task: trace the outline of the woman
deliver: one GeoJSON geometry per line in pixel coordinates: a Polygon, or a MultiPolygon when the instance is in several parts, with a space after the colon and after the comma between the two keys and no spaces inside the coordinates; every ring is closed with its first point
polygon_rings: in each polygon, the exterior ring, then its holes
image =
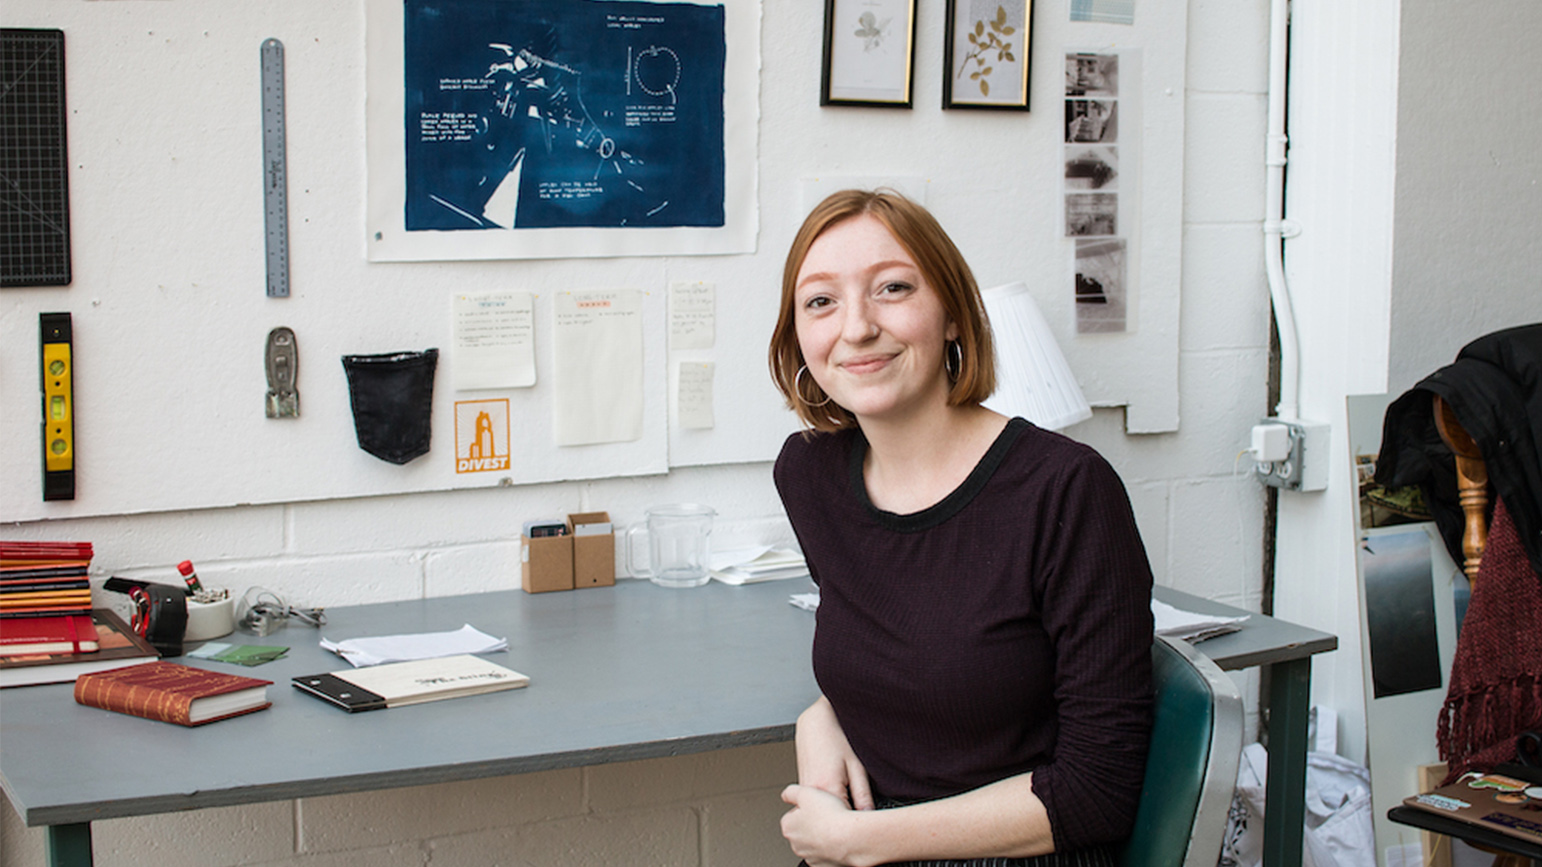
{"type": "Polygon", "coordinates": [[[846,191],[830,196],[809,215],[795,239],[784,268],[781,310],[769,353],[773,377],[792,407],[813,430],[789,437],[775,466],[775,481],[822,595],[812,657],[822,696],[797,721],[798,783],[785,789],[784,836],[809,865],[869,865],[911,861],[1051,865],[1112,865],[1113,846],[1128,835],[1141,786],[1150,721],[1151,575],[1122,483],[1106,462],[1088,447],[982,407],[995,387],[991,335],[974,277],[951,240],[925,209],[891,192],[846,191]]]}

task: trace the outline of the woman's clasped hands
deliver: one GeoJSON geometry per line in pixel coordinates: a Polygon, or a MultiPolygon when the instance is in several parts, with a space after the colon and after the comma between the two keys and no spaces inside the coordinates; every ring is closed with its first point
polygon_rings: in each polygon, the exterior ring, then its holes
{"type": "Polygon", "coordinates": [[[865,769],[852,750],[827,699],[822,697],[800,715],[796,732],[799,783],[785,787],[781,799],[793,808],[783,816],[780,827],[794,852],[812,867],[849,864],[853,822],[856,812],[874,810],[874,802],[865,769]]]}

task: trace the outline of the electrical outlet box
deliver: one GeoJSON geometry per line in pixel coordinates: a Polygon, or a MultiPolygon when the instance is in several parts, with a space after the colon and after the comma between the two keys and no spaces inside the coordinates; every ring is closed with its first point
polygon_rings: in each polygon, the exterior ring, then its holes
{"type": "Polygon", "coordinates": [[[1275,418],[1267,418],[1254,428],[1254,440],[1255,472],[1260,482],[1269,486],[1290,490],[1306,492],[1322,490],[1327,487],[1329,463],[1329,425],[1325,423],[1295,420],[1291,421],[1275,418]],[[1268,449],[1261,460],[1259,445],[1267,432],[1275,436],[1280,425],[1287,431],[1283,457],[1277,457],[1279,451],[1277,445],[1268,449]]]}

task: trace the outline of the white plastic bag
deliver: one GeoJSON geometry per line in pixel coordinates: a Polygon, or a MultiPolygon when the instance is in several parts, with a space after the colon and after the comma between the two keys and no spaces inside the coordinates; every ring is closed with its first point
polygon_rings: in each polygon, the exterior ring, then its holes
{"type": "MultiPolygon", "coordinates": [[[[1314,752],[1308,754],[1303,852],[1303,867],[1362,867],[1376,864],[1368,769],[1330,753],[1314,752]]],[[[1244,748],[1219,865],[1223,867],[1256,867],[1262,862],[1263,834],[1268,757],[1263,745],[1253,743],[1244,748]]]]}

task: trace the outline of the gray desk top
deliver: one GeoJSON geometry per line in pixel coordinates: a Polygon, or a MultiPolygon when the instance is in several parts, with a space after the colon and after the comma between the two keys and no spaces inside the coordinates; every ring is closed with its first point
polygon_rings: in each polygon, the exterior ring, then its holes
{"type": "MultiPolygon", "coordinates": [[[[1259,614],[1250,614],[1243,630],[1209,639],[1194,645],[1195,649],[1212,659],[1222,670],[1236,670],[1304,658],[1319,653],[1336,650],[1338,643],[1334,635],[1259,614]]],[[[1234,616],[1249,613],[1234,607],[1165,587],[1156,587],[1153,594],[1158,599],[1177,608],[1198,613],[1234,616]]]]}
{"type": "MultiPolygon", "coordinates": [[[[47,825],[451,781],[673,755],[791,739],[796,716],[818,696],[808,661],[815,617],[788,604],[788,594],[807,589],[802,581],[671,590],[624,580],[615,587],[533,595],[519,591],[329,609],[324,636],[336,640],[372,635],[453,630],[466,623],[509,641],[510,650],[489,657],[532,677],[526,689],[352,715],[291,688],[290,677],[346,668],[346,663],[317,646],[318,630],[294,624],[264,639],[238,632],[224,641],[291,646],[287,659],[250,669],[200,659],[179,662],[270,679],[271,709],[193,729],[76,705],[70,684],[0,690],[0,783],[28,826],[47,825]]],[[[1254,614],[1243,632],[1203,642],[1197,648],[1230,669],[1300,658],[1337,646],[1332,636],[1254,614]]],[[[1236,614],[1237,609],[1160,588],[1158,598],[1189,610],[1236,614]]]]}
{"type": "Polygon", "coordinates": [[[487,656],[532,678],[525,689],[351,715],[289,686],[290,677],[348,668],[346,662],[317,646],[318,630],[295,624],[262,639],[239,632],[221,641],[291,646],[287,659],[252,668],[181,657],[177,662],[274,680],[267,710],[192,729],[76,705],[70,684],[14,688],[0,692],[0,782],[27,825],[46,825],[459,780],[680,754],[791,739],[795,717],[818,696],[808,659],[815,618],[786,601],[807,582],[779,582],[739,587],[718,584],[678,591],[628,579],[615,587],[530,595],[521,591],[328,609],[323,635],[334,640],[374,635],[454,630],[466,623],[509,641],[509,651],[487,656]]]}

